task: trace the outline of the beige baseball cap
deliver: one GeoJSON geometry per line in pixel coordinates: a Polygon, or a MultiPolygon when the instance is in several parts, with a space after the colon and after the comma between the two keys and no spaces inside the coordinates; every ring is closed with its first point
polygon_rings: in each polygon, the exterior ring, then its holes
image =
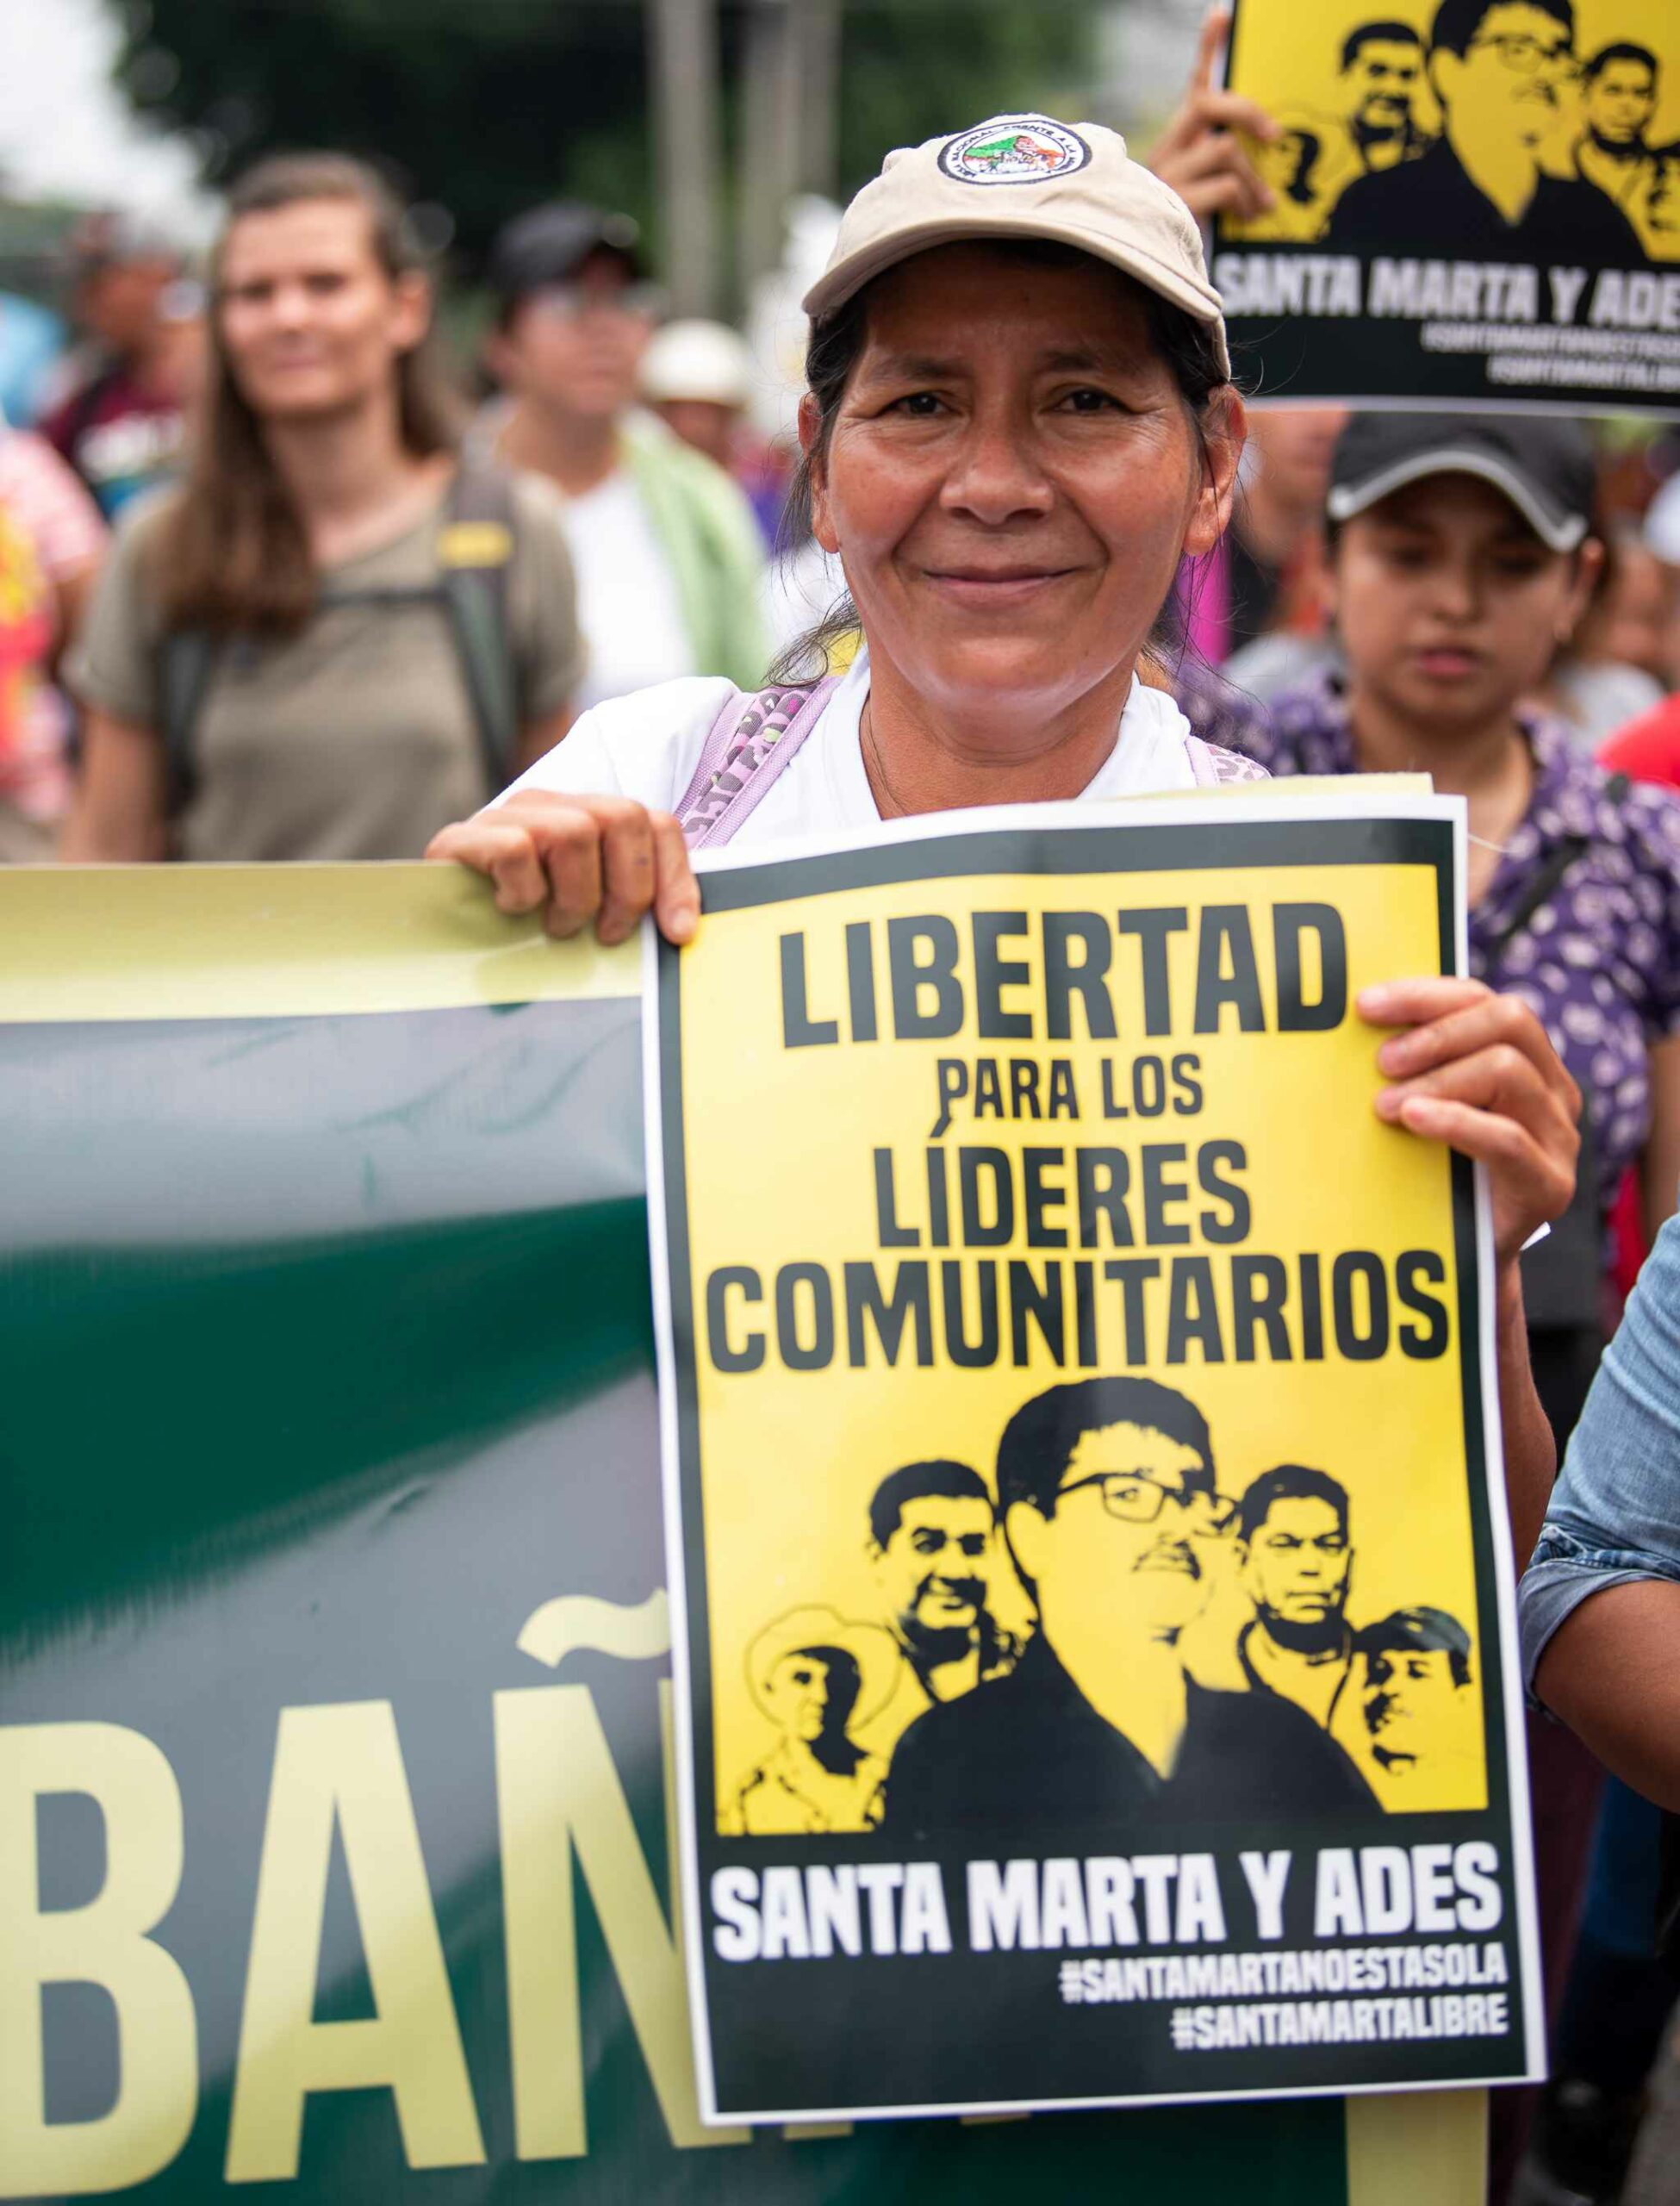
{"type": "Polygon", "coordinates": [[[857,193],[845,211],[828,266],[802,302],[807,315],[827,316],[882,271],[925,249],[965,240],[1034,238],[1067,244],[1114,265],[1211,330],[1226,374],[1229,365],[1220,297],[1208,280],[1200,233],[1183,200],[1129,155],[1123,136],[1098,124],[1068,125],[1036,113],[1004,115],[887,155],[880,173],[857,193]]]}

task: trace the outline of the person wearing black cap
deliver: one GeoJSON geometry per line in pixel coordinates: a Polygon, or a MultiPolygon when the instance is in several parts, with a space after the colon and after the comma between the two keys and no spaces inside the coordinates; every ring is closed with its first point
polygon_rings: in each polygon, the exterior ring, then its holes
{"type": "Polygon", "coordinates": [[[1574,423],[1545,417],[1368,414],[1356,416],[1338,443],[1328,494],[1329,585],[1346,671],[1322,673],[1275,701],[1272,729],[1252,738],[1251,749],[1275,774],[1423,769],[1469,802],[1472,969],[1494,987],[1519,994],[1540,1014],[1586,1096],[1590,1136],[1574,1232],[1559,1231],[1524,1263],[1538,1377],[1560,1439],[1572,1424],[1597,1361],[1603,1218],[1626,1171],[1642,1166],[1649,1231],[1675,1207],[1680,1160],[1680,803],[1666,792],[1611,785],[1555,721],[1525,707],[1583,614],[1604,553],[1592,533],[1594,461],[1585,433],[1574,423]]]}
{"type": "Polygon", "coordinates": [[[723,675],[744,684],[758,680],[765,657],[758,617],[762,588],[762,539],[749,502],[727,473],[634,407],[638,371],[655,325],[656,299],[644,281],[634,221],[575,203],[557,203],[531,210],[506,227],[493,247],[488,277],[499,306],[484,362],[507,396],[480,422],[480,442],[506,464],[547,477],[563,494],[587,658],[581,701],[585,707],[683,675],[723,675]]]}
{"type": "Polygon", "coordinates": [[[1430,30],[1426,65],[1442,117],[1442,135],[1416,160],[1355,180],[1335,204],[1327,234],[1333,248],[1372,252],[1434,252],[1455,258],[1524,259],[1637,268],[1646,257],[1637,234],[1615,199],[1584,178],[1552,175],[1542,163],[1542,149],[1562,120],[1562,92],[1577,77],[1571,0],[1441,0],[1430,30]]]}

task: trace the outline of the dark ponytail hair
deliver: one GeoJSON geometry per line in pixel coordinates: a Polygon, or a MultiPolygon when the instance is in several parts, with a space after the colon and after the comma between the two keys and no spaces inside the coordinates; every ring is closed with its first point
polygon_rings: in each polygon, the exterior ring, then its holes
{"type": "MultiPolygon", "coordinates": [[[[812,534],[813,465],[824,461],[848,383],[866,342],[871,283],[831,315],[812,323],[806,357],[806,383],[818,410],[818,430],[811,452],[802,454],[788,495],[778,537],[777,557],[785,559],[806,542],[812,534]]],[[[1211,400],[1229,381],[1218,356],[1214,330],[1140,285],[1151,343],[1169,370],[1193,421],[1203,464],[1208,463],[1204,427],[1211,400]]],[[[781,652],[766,676],[768,685],[810,685],[823,677],[834,647],[859,630],[859,618],[849,593],[842,592],[821,619],[781,652]]],[[[987,240],[988,249],[1018,263],[1059,268],[1082,265],[1092,258],[1079,249],[1048,240],[987,240]]],[[[1153,642],[1162,644],[1173,626],[1165,608],[1153,642]]],[[[1154,670],[1165,687],[1158,665],[1154,670]]]]}

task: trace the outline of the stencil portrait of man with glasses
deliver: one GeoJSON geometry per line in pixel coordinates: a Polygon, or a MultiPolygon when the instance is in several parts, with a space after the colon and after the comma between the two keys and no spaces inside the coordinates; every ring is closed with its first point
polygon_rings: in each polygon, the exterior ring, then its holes
{"type": "Polygon", "coordinates": [[[1579,110],[1579,78],[1571,0],[1442,0],[1430,29],[1426,68],[1442,118],[1441,137],[1416,159],[1354,181],[1337,202],[1328,234],[1331,246],[1364,252],[1431,252],[1450,258],[1520,259],[1637,268],[1646,258],[1639,237],[1616,201],[1588,178],[1551,173],[1542,150],[1579,110]]]}
{"type": "Polygon", "coordinates": [[[1210,1690],[1187,1673],[1179,1640],[1209,1603],[1233,1536],[1236,1505],[1218,1492],[1207,1421],[1187,1396],[1149,1379],[1117,1375],[1061,1384],[1033,1398],[1011,1417],[999,1444],[996,1478],[998,1516],[1011,1557],[1035,1607],[1036,1627],[1013,1671],[922,1716],[899,1741],[887,1777],[885,1820],[896,1834],[997,1827],[1102,1825],[1111,1843],[1160,1819],[1376,1806],[1371,1790],[1341,1747],[1293,1702],[1279,1695],[1210,1690]]]}

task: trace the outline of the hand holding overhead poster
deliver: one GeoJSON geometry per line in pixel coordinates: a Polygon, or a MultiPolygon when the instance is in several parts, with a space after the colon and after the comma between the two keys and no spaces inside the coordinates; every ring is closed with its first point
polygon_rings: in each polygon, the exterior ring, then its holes
{"type": "Polygon", "coordinates": [[[1229,57],[1230,85],[1272,115],[1280,135],[1255,152],[1277,203],[1253,220],[1218,219],[1212,274],[1224,300],[1234,345],[1259,360],[1263,396],[1452,403],[1588,405],[1671,410],[1680,403],[1680,29],[1665,0],[1403,0],[1391,9],[1237,0],[1229,57]]]}
{"type": "Polygon", "coordinates": [[[1537,2002],[1501,1502],[1486,1255],[1469,1166],[1378,1121],[1374,1034],[1353,1006],[1367,982],[1457,968],[1457,806],[1363,792],[1001,813],[849,850],[708,868],[697,944],[650,951],[650,1159],[679,1704],[679,1781],[700,2101],[710,2119],[788,2120],[1401,2086],[1522,2077],[1536,2060],[1537,2002]]]}

